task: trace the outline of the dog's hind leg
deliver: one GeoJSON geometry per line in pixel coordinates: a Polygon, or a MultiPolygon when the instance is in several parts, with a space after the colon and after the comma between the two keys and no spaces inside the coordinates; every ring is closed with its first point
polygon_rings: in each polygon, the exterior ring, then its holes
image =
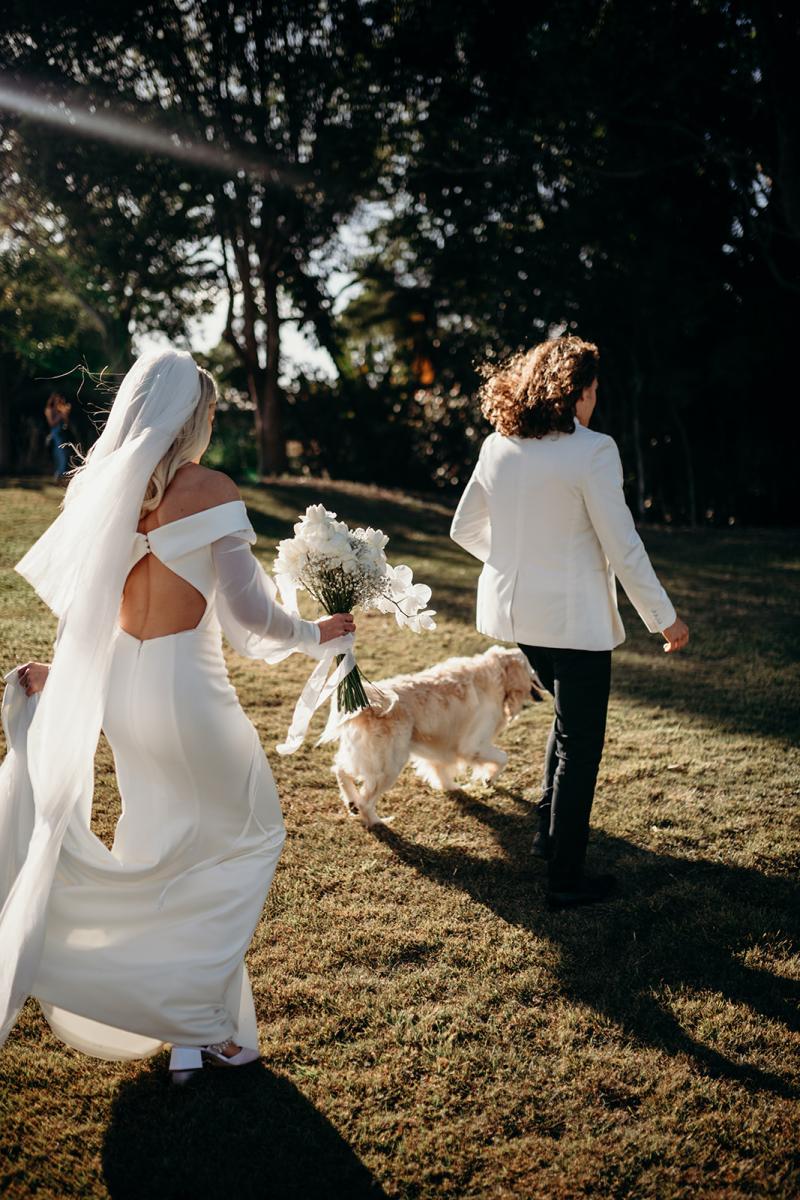
{"type": "Polygon", "coordinates": [[[355,816],[360,811],[361,795],[355,778],[340,765],[336,762],[331,771],[336,777],[341,798],[348,815],[355,816]]]}
{"type": "Polygon", "coordinates": [[[340,764],[336,763],[332,769],[339,785],[340,795],[349,815],[359,815],[367,828],[390,823],[393,817],[379,817],[376,808],[378,798],[395,783],[399,773],[387,774],[365,781],[362,787],[358,786],[355,778],[340,764]]]}
{"type": "Polygon", "coordinates": [[[358,808],[362,819],[367,828],[371,828],[390,823],[395,819],[391,816],[382,817],[378,815],[376,807],[377,799],[396,782],[397,774],[388,774],[364,784],[359,793],[358,808]]]}
{"type": "Polygon", "coordinates": [[[368,828],[385,823],[375,809],[380,796],[394,785],[408,760],[411,726],[410,720],[397,713],[390,713],[386,716],[370,714],[357,716],[344,726],[338,751],[334,760],[333,770],[339,784],[340,793],[348,811],[356,810],[368,828]]]}

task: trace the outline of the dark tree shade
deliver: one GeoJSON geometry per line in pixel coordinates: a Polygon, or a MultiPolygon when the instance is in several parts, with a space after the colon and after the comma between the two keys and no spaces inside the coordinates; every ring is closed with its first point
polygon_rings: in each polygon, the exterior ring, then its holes
{"type": "MultiPolygon", "coordinates": [[[[388,358],[386,317],[412,308],[424,314],[426,342],[437,383],[425,386],[413,368],[408,323],[398,316],[394,341],[407,362],[414,395],[436,419],[426,441],[433,475],[455,483],[475,456],[471,443],[485,431],[469,398],[475,389],[475,362],[532,344],[554,330],[571,329],[600,344],[603,357],[598,423],[620,440],[638,511],[670,520],[795,521],[792,445],[797,432],[793,340],[800,298],[800,278],[795,199],[798,94],[787,73],[788,47],[800,48],[797,16],[765,6],[657,0],[641,4],[572,2],[522,7],[480,2],[453,14],[448,5],[407,4],[397,9],[388,82],[414,116],[397,131],[391,191],[396,202],[362,267],[375,296],[397,297],[373,315],[373,351],[388,358]]],[[[347,317],[360,347],[370,342],[368,307],[361,298],[347,317]]]]}

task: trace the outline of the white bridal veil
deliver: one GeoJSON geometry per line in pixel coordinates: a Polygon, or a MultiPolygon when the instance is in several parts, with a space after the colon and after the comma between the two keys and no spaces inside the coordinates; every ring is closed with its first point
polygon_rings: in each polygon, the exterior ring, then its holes
{"type": "MultiPolygon", "coordinates": [[[[104,429],[81,472],[68,484],[61,513],[15,567],[59,618],[58,634],[46,689],[26,702],[36,708],[27,733],[29,780],[22,777],[21,763],[10,753],[0,769],[0,1013],[0,1046],[5,1040],[34,983],[43,946],[47,904],[65,830],[77,805],[88,823],[92,803],[94,757],[101,729],[122,590],[131,564],[132,542],[148,480],[198,402],[200,381],[197,369],[189,353],[168,350],[140,356],[123,380],[104,429]],[[32,820],[22,820],[26,795],[32,820]]],[[[10,705],[11,720],[19,716],[10,705]]]]}

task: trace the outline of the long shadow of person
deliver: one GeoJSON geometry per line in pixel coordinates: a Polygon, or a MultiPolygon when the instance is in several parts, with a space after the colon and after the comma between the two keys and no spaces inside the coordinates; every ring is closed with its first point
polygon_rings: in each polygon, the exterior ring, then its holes
{"type": "Polygon", "coordinates": [[[133,1080],[124,1083],[116,1095],[102,1150],[103,1175],[112,1200],[295,1200],[313,1200],[341,1196],[359,1200],[379,1200],[387,1194],[332,1125],[287,1079],[277,1076],[260,1064],[229,1071],[207,1068],[199,1078],[180,1088],[172,1085],[163,1064],[153,1061],[133,1080]]]}
{"type": "Polygon", "coordinates": [[[510,923],[547,938],[560,948],[559,980],[568,996],[607,1016],[642,1044],[690,1057],[705,1073],[792,1098],[800,1093],[787,1078],[747,1060],[753,1046],[738,1047],[735,1059],[684,1029],[664,997],[713,992],[793,1031],[800,1029],[800,984],[746,963],[743,956],[766,938],[778,942],[797,935],[795,913],[796,893],[792,882],[751,870],[653,852],[594,830],[590,849],[592,868],[615,871],[623,884],[623,896],[605,905],[550,913],[543,902],[544,869],[529,853],[533,822],[531,806],[520,800],[521,812],[502,811],[463,792],[459,798],[463,811],[490,827],[505,857],[488,861],[456,849],[433,849],[410,841],[389,827],[380,828],[377,835],[397,856],[425,876],[446,886],[460,889],[510,923]]]}

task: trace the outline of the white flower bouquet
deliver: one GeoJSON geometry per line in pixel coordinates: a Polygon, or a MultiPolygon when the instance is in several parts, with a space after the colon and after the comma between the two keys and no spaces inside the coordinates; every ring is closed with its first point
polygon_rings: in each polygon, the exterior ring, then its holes
{"type": "MultiPolygon", "coordinates": [[[[412,571],[407,565],[389,566],[384,551],[389,539],[380,530],[359,528],[352,530],[322,505],[312,505],[294,527],[294,536],[279,543],[273,571],[284,595],[299,588],[308,592],[329,615],[352,611],[356,606],[394,614],[398,624],[416,632],[435,629],[434,610],[426,608],[432,591],[424,584],[414,584],[412,571]]],[[[357,663],[338,685],[338,707],[340,712],[353,713],[370,705],[357,663]]]]}

